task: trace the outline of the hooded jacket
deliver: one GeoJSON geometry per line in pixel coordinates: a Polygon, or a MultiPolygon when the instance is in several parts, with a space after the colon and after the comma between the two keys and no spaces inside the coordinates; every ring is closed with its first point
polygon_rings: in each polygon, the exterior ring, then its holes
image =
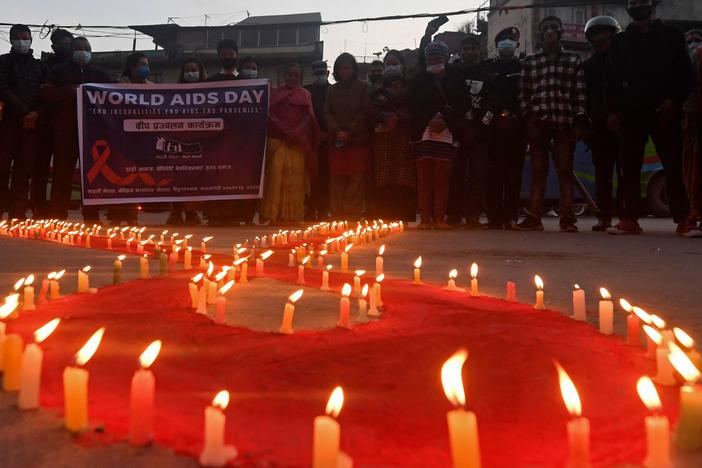
{"type": "Polygon", "coordinates": [[[48,72],[47,67],[39,60],[33,57],[31,49],[27,54],[21,54],[14,51],[0,56],[0,101],[5,102],[5,118],[9,120],[18,121],[30,112],[40,110],[40,87],[48,72]]]}

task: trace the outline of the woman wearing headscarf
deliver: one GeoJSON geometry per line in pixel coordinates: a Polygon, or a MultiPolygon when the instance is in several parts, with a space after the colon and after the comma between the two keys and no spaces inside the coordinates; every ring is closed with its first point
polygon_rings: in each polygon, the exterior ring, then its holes
{"type": "Polygon", "coordinates": [[[328,87],[325,104],[325,120],[327,125],[329,140],[330,196],[332,215],[339,218],[352,219],[361,219],[364,210],[366,177],[370,169],[370,158],[371,128],[367,116],[370,98],[370,89],[368,83],[358,79],[357,62],[351,54],[343,53],[334,62],[333,73],[336,83],[328,87]]]}
{"type": "Polygon", "coordinates": [[[285,84],[272,90],[269,111],[269,137],[267,147],[266,170],[261,214],[264,219],[273,222],[299,222],[303,220],[305,195],[311,182],[317,175],[316,159],[319,134],[319,128],[315,119],[310,93],[302,87],[302,67],[296,63],[287,67],[285,74],[285,84]]]}

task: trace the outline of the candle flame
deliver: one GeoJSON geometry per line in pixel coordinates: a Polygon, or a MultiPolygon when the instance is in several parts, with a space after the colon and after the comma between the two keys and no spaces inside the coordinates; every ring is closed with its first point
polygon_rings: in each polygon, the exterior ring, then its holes
{"type": "Polygon", "coordinates": [[[34,332],[34,338],[36,343],[41,343],[52,334],[59,324],[61,320],[60,318],[55,318],[36,330],[34,332]]]}
{"type": "Polygon", "coordinates": [[[233,280],[231,280],[229,281],[219,289],[219,295],[223,295],[227,293],[235,283],[235,281],[233,280]]]}
{"type": "Polygon", "coordinates": [[[680,347],[673,343],[668,343],[669,353],[668,359],[675,369],[684,379],[688,383],[693,383],[699,379],[702,374],[700,372],[688,356],[684,353],[680,347]]]}
{"type": "Polygon", "coordinates": [[[209,267],[208,267],[206,276],[208,277],[211,276],[214,270],[214,267],[213,262],[209,262],[209,267]]]}
{"type": "Polygon", "coordinates": [[[96,352],[105,331],[105,327],[102,327],[96,331],[84,345],[75,355],[75,361],[77,366],[82,366],[88,362],[96,352]]]}
{"type": "Polygon", "coordinates": [[[619,301],[619,303],[622,309],[626,312],[631,313],[633,309],[632,305],[626,300],[627,299],[622,298],[619,301]]]}
{"type": "Polygon", "coordinates": [[[612,296],[611,295],[607,289],[603,287],[601,287],[600,290],[600,294],[603,300],[607,300],[611,299],[612,296]]]}
{"type": "Polygon", "coordinates": [[[82,268],[82,272],[87,273],[91,270],[91,266],[84,266],[86,267],[82,268]]]}
{"type": "Polygon", "coordinates": [[[248,256],[239,259],[233,262],[234,267],[235,266],[238,266],[242,264],[248,260],[248,256]]]}
{"type": "Polygon", "coordinates": [[[380,275],[376,276],[376,281],[377,283],[381,283],[384,279],[386,274],[382,273],[380,275]]]}
{"type": "Polygon", "coordinates": [[[637,306],[632,306],[632,310],[643,323],[647,324],[651,324],[651,320],[650,315],[646,311],[641,308],[637,306]]]}
{"type": "Polygon", "coordinates": [[[147,347],[142,353],[139,358],[140,366],[141,364],[142,369],[148,369],[153,363],[159,354],[162,344],[161,340],[155,340],[147,346],[147,347]]]}
{"type": "Polygon", "coordinates": [[[47,279],[52,280],[55,278],[56,274],[56,272],[51,272],[47,275],[47,279]]]}
{"type": "Polygon", "coordinates": [[[659,332],[649,325],[645,325],[644,324],[643,329],[646,334],[656,345],[660,345],[662,341],[662,336],[659,332]]]}
{"type": "Polygon", "coordinates": [[[228,391],[224,390],[218,392],[212,401],[212,406],[216,407],[222,410],[226,409],[229,403],[230,396],[228,391]]]}
{"type": "Polygon", "coordinates": [[[191,282],[196,283],[200,281],[203,278],[204,274],[202,273],[200,273],[191,278],[191,282]]]}
{"type": "Polygon", "coordinates": [[[16,282],[13,287],[14,290],[17,291],[22,287],[25,281],[25,277],[21,278],[17,281],[16,282]]]}
{"type": "Polygon", "coordinates": [[[121,261],[125,260],[126,256],[125,255],[121,255],[116,258],[118,259],[116,260],[121,261]]]}
{"type": "Polygon", "coordinates": [[[352,292],[352,288],[350,284],[346,283],[343,286],[342,290],[342,294],[344,297],[348,297],[351,293],[352,292]]]}
{"type": "Polygon", "coordinates": [[[675,337],[680,344],[685,348],[690,349],[694,347],[695,342],[693,338],[684,331],[678,327],[674,327],[673,330],[675,337]]]}
{"type": "Polygon", "coordinates": [[[421,268],[422,262],[422,257],[420,256],[415,260],[414,265],[414,267],[418,269],[419,268],[421,268]]]}
{"type": "Polygon", "coordinates": [[[342,408],[344,400],[344,395],[342,387],[338,386],[333,390],[330,396],[327,403],[325,412],[326,414],[335,418],[338,416],[342,408]]]}
{"type": "Polygon", "coordinates": [[[651,379],[646,376],[642,376],[637,382],[637,391],[639,396],[646,407],[651,411],[660,411],[662,407],[662,404],[656,389],[651,379]]]}
{"type": "Polygon", "coordinates": [[[354,274],[355,274],[356,277],[360,277],[364,275],[366,271],[364,270],[355,270],[354,274]]]}
{"type": "Polygon", "coordinates": [[[18,294],[12,294],[14,295],[7,296],[4,304],[0,305],[0,319],[4,319],[11,315],[15,310],[19,304],[18,294]]]}
{"type": "Polygon", "coordinates": [[[380,256],[384,255],[385,249],[385,244],[384,244],[379,248],[378,255],[380,256]]]}
{"type": "Polygon", "coordinates": [[[654,314],[650,314],[650,319],[652,323],[656,328],[660,330],[665,328],[666,324],[665,320],[654,314]]]}
{"type": "Polygon", "coordinates": [[[567,373],[558,362],[555,362],[559,377],[559,385],[566,408],[571,415],[576,417],[580,417],[582,413],[581,401],[575,385],[567,373]]]}
{"type": "Polygon", "coordinates": [[[264,261],[268,259],[274,252],[271,250],[266,250],[268,251],[264,252],[260,255],[260,259],[264,261]]]}
{"type": "Polygon", "coordinates": [[[333,267],[332,265],[327,265],[326,268],[327,271],[331,271],[333,267]]]}
{"type": "Polygon", "coordinates": [[[478,271],[478,267],[477,263],[472,263],[470,270],[470,274],[473,279],[474,279],[477,277],[478,271]]]}
{"type": "Polygon", "coordinates": [[[58,281],[65,273],[67,271],[64,269],[55,274],[54,279],[54,280],[58,281]]]}
{"type": "Polygon", "coordinates": [[[455,279],[457,277],[458,273],[457,269],[452,269],[449,273],[449,278],[451,279],[455,279]]]}
{"type": "Polygon", "coordinates": [[[542,290],[544,286],[544,283],[542,279],[539,275],[535,275],[534,278],[534,282],[537,288],[537,289],[542,290]]]}
{"type": "Polygon", "coordinates": [[[441,369],[441,379],[444,392],[448,400],[455,406],[464,406],[466,401],[464,387],[462,377],[462,367],[468,356],[468,352],[464,349],[460,349],[453,354],[443,365],[441,369]]]}
{"type": "Polygon", "coordinates": [[[30,286],[33,284],[35,277],[33,274],[31,274],[25,278],[25,286],[30,286]]]}
{"type": "Polygon", "coordinates": [[[161,235],[162,233],[162,235],[166,235],[168,232],[167,228],[166,230],[162,231],[161,235]]]}
{"type": "Polygon", "coordinates": [[[362,297],[364,297],[364,299],[367,295],[369,287],[368,284],[365,284],[362,289],[362,297]]]}
{"type": "MultiPolygon", "coordinates": [[[[187,240],[191,239],[193,236],[193,234],[187,234],[189,235],[185,235],[184,238],[187,240]]],[[[176,233],[175,235],[177,236],[178,234],[176,233]]]]}
{"type": "Polygon", "coordinates": [[[222,271],[216,275],[215,278],[216,281],[221,281],[227,274],[227,272],[226,271],[222,271]]]}
{"type": "Polygon", "coordinates": [[[211,254],[206,254],[201,257],[206,261],[209,261],[210,257],[211,259],[211,254]]]}
{"type": "Polygon", "coordinates": [[[304,257],[301,262],[301,266],[302,264],[303,266],[310,260],[310,256],[309,255],[305,257],[304,257]]]}
{"type": "Polygon", "coordinates": [[[345,247],[345,252],[347,253],[353,248],[353,244],[350,244],[345,247]]]}
{"type": "Polygon", "coordinates": [[[304,290],[303,289],[299,289],[293,293],[288,297],[289,302],[293,303],[293,304],[299,300],[303,295],[304,294],[304,290]]]}
{"type": "Polygon", "coordinates": [[[214,237],[212,236],[206,236],[208,237],[204,237],[202,240],[203,243],[207,243],[209,241],[214,237]]]}
{"type": "Polygon", "coordinates": [[[578,285],[580,284],[575,283],[577,284],[574,284],[574,289],[577,290],[581,289],[582,288],[578,285]]]}

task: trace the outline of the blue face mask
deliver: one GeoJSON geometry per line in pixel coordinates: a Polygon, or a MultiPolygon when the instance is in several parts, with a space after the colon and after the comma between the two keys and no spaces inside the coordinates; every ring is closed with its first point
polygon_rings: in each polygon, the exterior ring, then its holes
{"type": "Polygon", "coordinates": [[[147,79],[150,75],[150,69],[149,65],[141,65],[137,67],[136,72],[137,76],[142,79],[147,79]]]}
{"type": "Polygon", "coordinates": [[[508,39],[503,39],[497,43],[497,48],[498,50],[509,49],[516,49],[518,43],[516,41],[508,39]]]}

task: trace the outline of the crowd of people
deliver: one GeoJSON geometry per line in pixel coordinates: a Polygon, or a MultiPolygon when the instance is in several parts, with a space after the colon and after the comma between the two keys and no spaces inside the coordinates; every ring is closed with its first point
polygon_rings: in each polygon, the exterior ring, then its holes
{"type": "MultiPolygon", "coordinates": [[[[173,204],[167,224],[201,224],[200,210],[212,226],[251,223],[258,208],[259,222],[281,224],[331,218],[343,219],[378,218],[414,221],[419,210],[419,229],[478,229],[541,230],[549,162],[552,158],[558,176],[560,231],[578,232],[573,206],[574,186],[573,160],[576,143],[581,139],[591,150],[595,171],[598,222],[591,229],[616,234],[641,234],[638,218],[643,214],[639,181],[645,146],[651,137],[663,167],[669,206],[678,233],[691,237],[702,236],[701,88],[702,30],[692,30],[685,34],[655,18],[654,0],[627,0],[627,10],[633,21],[623,30],[612,16],[590,18],[584,30],[593,52],[586,61],[562,48],[563,25],[559,17],[543,17],[538,26],[540,46],[536,52],[519,58],[520,31],[512,26],[495,34],[496,57],[484,58],[479,36],[467,34],[456,57],[451,57],[446,43],[432,39],[444,19],[430,20],[420,44],[417,72],[410,76],[403,54],[393,49],[371,65],[366,80],[359,76],[359,66],[352,54],[341,53],[332,64],[333,85],[326,61],[312,64],[312,83],[304,87],[303,65],[287,65],[283,84],[271,90],[263,199],[173,204]],[[530,156],[532,173],[530,199],[520,219],[521,178],[526,154],[530,156]]],[[[81,84],[112,82],[107,73],[92,65],[89,40],[59,29],[51,35],[53,54],[44,62],[32,57],[30,28],[16,24],[10,31],[12,51],[0,57],[0,100],[5,104],[0,130],[0,210],[15,218],[24,218],[30,208],[34,217],[66,218],[78,153],[75,87],[81,84]],[[49,201],[45,193],[51,165],[52,183],[49,201]]],[[[210,77],[200,60],[188,59],[181,65],[179,84],[257,78],[259,65],[253,57],[240,59],[236,42],[226,38],[217,44],[220,71],[210,77]]],[[[150,84],[149,57],[137,52],[130,54],[119,82],[150,84]]],[[[115,205],[106,210],[112,225],[137,223],[136,205],[115,205]]],[[[83,206],[85,223],[100,223],[97,207],[83,206]]]]}

